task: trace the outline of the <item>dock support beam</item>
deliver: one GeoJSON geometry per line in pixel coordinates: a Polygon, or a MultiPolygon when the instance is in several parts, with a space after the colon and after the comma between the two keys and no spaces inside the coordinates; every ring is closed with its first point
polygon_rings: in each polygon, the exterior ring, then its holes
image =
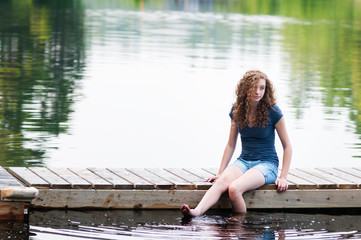
{"type": "MultiPolygon", "coordinates": [[[[204,195],[207,190],[114,190],[110,191],[106,190],[69,190],[47,189],[40,189],[38,197],[31,202],[33,208],[89,208],[112,209],[178,209],[183,203],[187,203],[191,207],[195,207],[204,195]]],[[[245,201],[249,209],[278,209],[311,208],[360,208],[361,189],[329,190],[317,190],[292,190],[280,193],[275,190],[254,190],[244,194],[245,201]]],[[[232,208],[227,194],[225,193],[213,208],[227,209],[232,208]]]]}

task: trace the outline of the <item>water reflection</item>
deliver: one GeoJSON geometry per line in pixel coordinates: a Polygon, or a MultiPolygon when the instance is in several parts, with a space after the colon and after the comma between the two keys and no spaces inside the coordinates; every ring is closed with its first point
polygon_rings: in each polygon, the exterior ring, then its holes
{"type": "Polygon", "coordinates": [[[41,165],[47,149],[54,146],[48,146],[50,139],[66,132],[69,115],[73,110],[72,105],[75,100],[76,88],[79,88],[82,70],[84,66],[83,21],[83,10],[79,1],[0,1],[0,94],[1,98],[0,119],[1,143],[0,166],[9,166],[41,165]]]}
{"type": "Polygon", "coordinates": [[[275,83],[280,104],[286,115],[295,152],[294,166],[307,166],[314,163],[337,165],[342,158],[348,165],[361,165],[357,158],[361,158],[361,90],[360,1],[355,0],[322,2],[302,0],[288,1],[284,0],[268,1],[257,0],[235,1],[158,0],[56,1],[19,1],[1,0],[0,5],[0,132],[0,166],[44,165],[49,166],[105,166],[139,166],[139,162],[153,166],[204,165],[218,166],[221,152],[226,141],[229,121],[227,114],[233,99],[234,88],[241,74],[251,68],[259,68],[268,74],[275,83]]]}
{"type": "Polygon", "coordinates": [[[361,237],[359,229],[361,222],[360,216],[351,215],[345,216],[317,214],[283,213],[267,213],[253,212],[243,215],[234,215],[229,212],[211,212],[207,215],[189,220],[182,219],[179,212],[166,210],[158,211],[129,211],[125,210],[119,211],[61,211],[54,210],[43,212],[35,211],[30,216],[30,232],[41,239],[52,234],[56,234],[60,240],[71,236],[77,239],[85,238],[96,239],[164,239],[287,239],[356,239],[361,237]]]}

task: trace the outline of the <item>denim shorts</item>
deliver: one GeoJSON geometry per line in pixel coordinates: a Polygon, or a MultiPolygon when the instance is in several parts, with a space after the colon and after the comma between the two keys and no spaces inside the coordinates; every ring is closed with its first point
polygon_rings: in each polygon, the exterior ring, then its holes
{"type": "Polygon", "coordinates": [[[234,166],[238,167],[244,174],[247,170],[254,168],[257,169],[264,175],[265,179],[265,184],[270,184],[274,183],[277,179],[278,171],[278,167],[276,163],[274,163],[266,161],[260,161],[262,160],[256,161],[248,161],[241,159],[243,158],[238,158],[237,160],[233,162],[230,166],[234,166]]]}

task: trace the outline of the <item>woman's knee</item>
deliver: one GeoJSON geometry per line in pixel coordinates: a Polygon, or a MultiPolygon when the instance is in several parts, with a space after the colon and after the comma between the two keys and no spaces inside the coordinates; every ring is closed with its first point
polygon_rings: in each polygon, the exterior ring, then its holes
{"type": "Polygon", "coordinates": [[[215,181],[215,182],[213,186],[223,189],[225,190],[223,191],[226,191],[228,187],[229,184],[228,184],[226,179],[221,177],[219,178],[215,181]]]}
{"type": "Polygon", "coordinates": [[[242,191],[241,185],[240,187],[237,183],[233,182],[229,185],[228,189],[228,193],[231,200],[243,195],[244,191],[242,191]]]}
{"type": "Polygon", "coordinates": [[[230,184],[230,181],[226,178],[228,177],[220,177],[220,178],[216,180],[213,186],[218,188],[222,189],[223,192],[227,191],[228,188],[230,184]]]}

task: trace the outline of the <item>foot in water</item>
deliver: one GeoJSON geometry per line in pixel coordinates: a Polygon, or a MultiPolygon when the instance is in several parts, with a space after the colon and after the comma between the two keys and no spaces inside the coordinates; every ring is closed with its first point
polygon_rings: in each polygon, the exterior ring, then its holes
{"type": "Polygon", "coordinates": [[[186,217],[195,217],[200,215],[200,213],[194,209],[190,209],[190,207],[188,205],[184,204],[185,205],[182,205],[180,209],[182,214],[186,217]]]}

